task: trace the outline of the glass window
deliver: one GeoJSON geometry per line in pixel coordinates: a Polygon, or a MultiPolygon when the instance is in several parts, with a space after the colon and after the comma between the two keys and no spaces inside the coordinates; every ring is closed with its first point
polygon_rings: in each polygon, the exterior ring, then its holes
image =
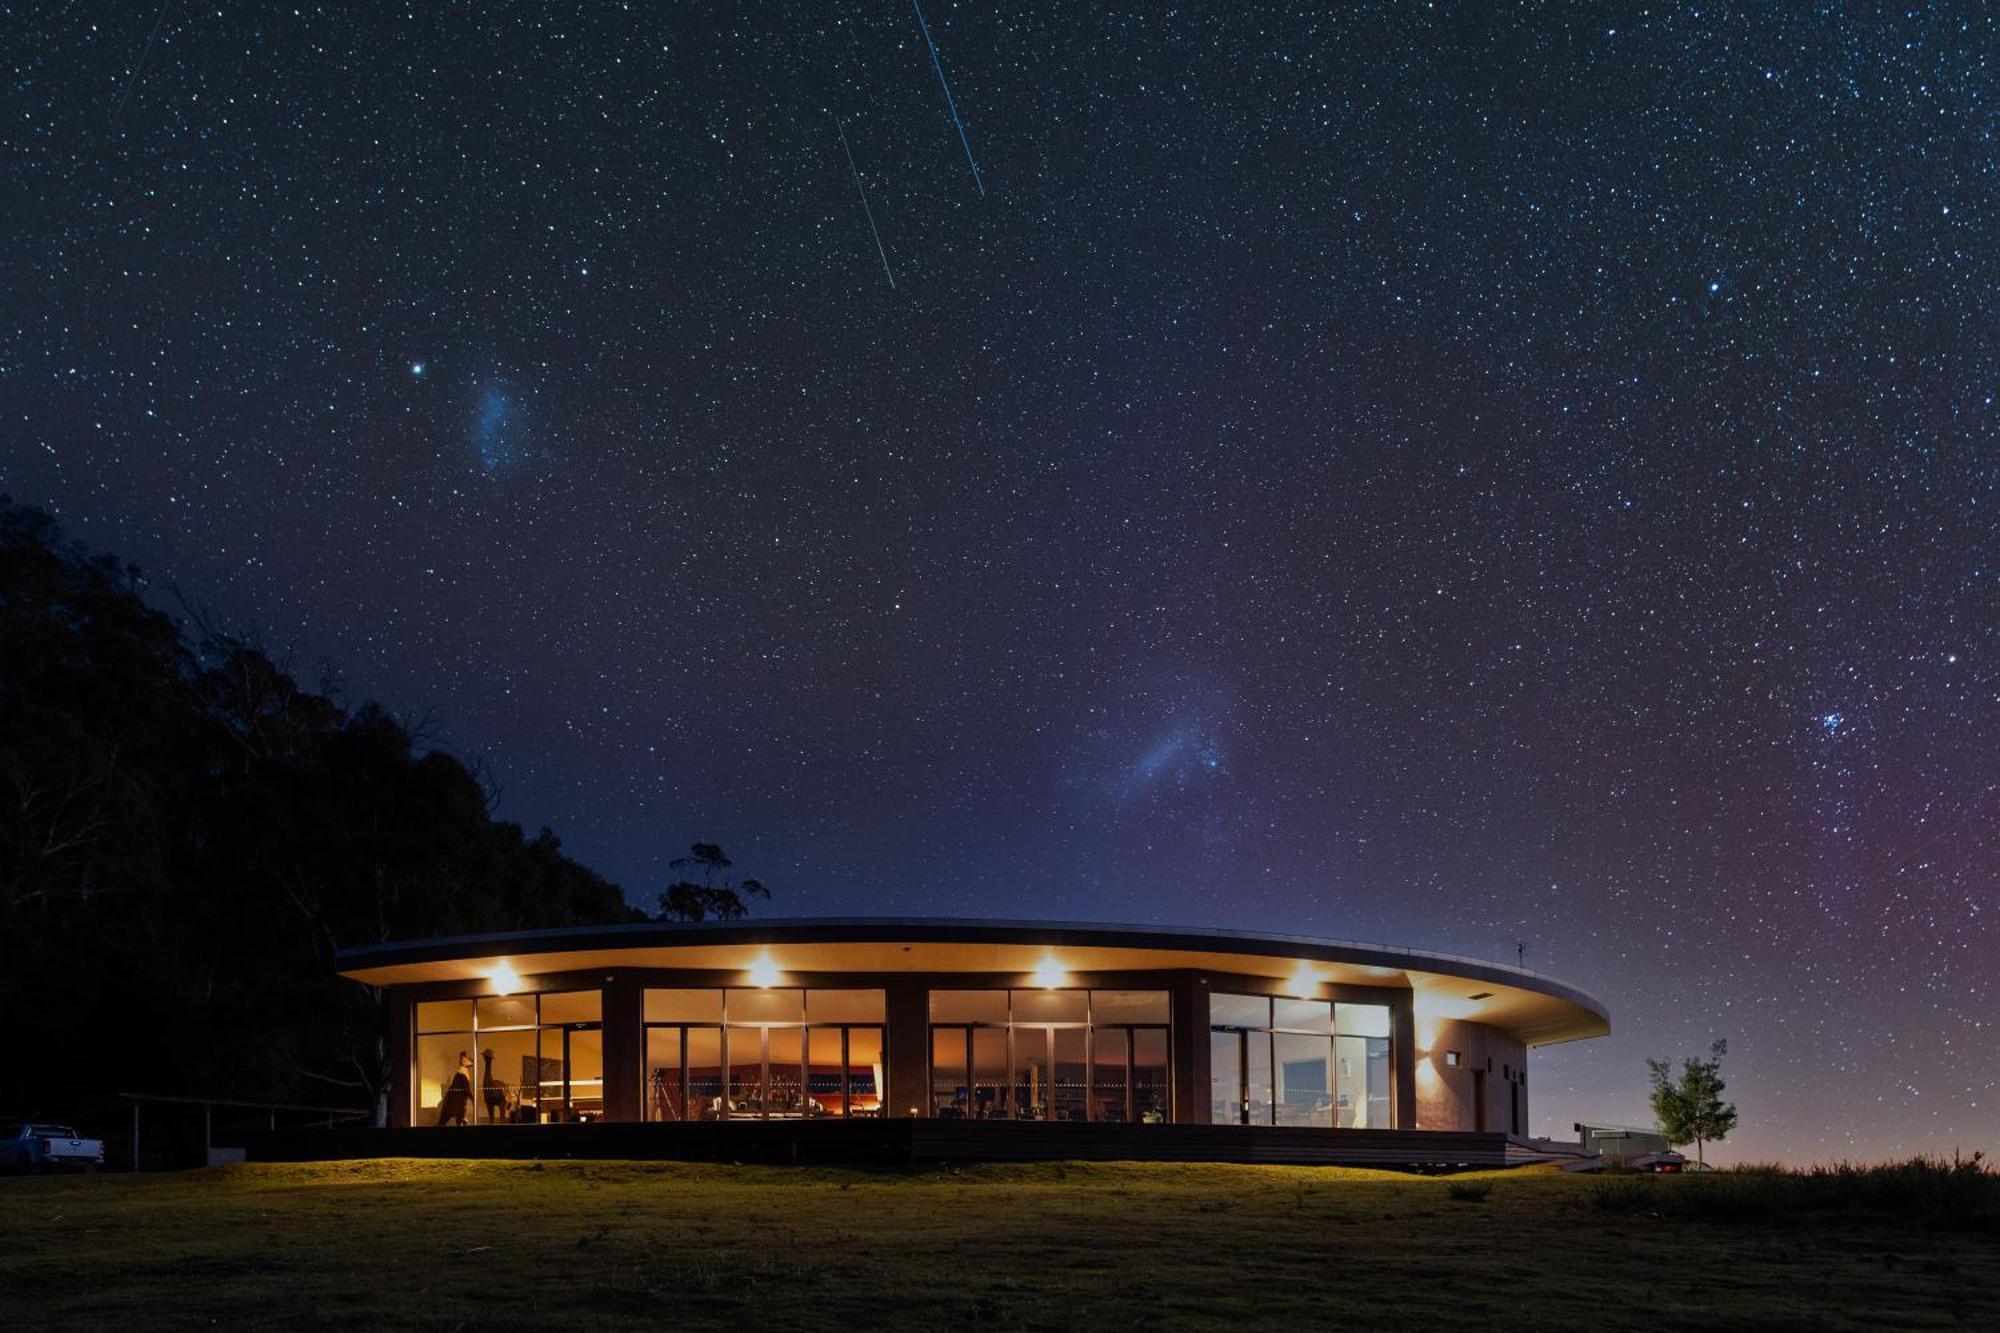
{"type": "Polygon", "coordinates": [[[1387,1005],[1337,1004],[1337,1030],[1340,1035],[1350,1036],[1386,1038],[1390,1037],[1390,1011],[1387,1005]]]}
{"type": "Polygon", "coordinates": [[[477,1025],[481,1031],[506,1027],[530,1027],[536,1024],[536,998],[533,994],[478,998],[476,1003],[477,1025]]]}
{"type": "Polygon", "coordinates": [[[664,1121],[679,1121],[695,1119],[688,1101],[686,1078],[686,1030],[678,1027],[647,1029],[648,1104],[649,1118],[664,1121]]]}
{"type": "Polygon", "coordinates": [[[1095,1119],[1102,1123],[1126,1123],[1132,1119],[1128,1109],[1128,1034],[1123,1028],[1109,1028],[1095,1031],[1092,1067],[1092,1094],[1095,1119]]]}
{"type": "Polygon", "coordinates": [[[1340,1127],[1387,1128],[1392,1125],[1389,1090],[1389,1041],[1385,1038],[1341,1036],[1336,1039],[1338,1053],[1337,1084],[1340,1127]]]}
{"type": "Polygon", "coordinates": [[[721,1118],[723,1109],[723,1073],[722,1030],[714,1027],[690,1027],[685,1029],[687,1105],[690,1119],[713,1120],[721,1118]]]}
{"type": "Polygon", "coordinates": [[[1243,1124],[1245,1108],[1242,1095],[1243,1045],[1247,1036],[1241,1031],[1211,1031],[1210,1067],[1211,1071],[1211,1097],[1210,1122],[1217,1124],[1243,1124]]]}
{"type": "Polygon", "coordinates": [[[1245,1033],[1246,1070],[1245,1093],[1247,1124],[1268,1125],[1273,1123],[1273,1101],[1274,1097],[1271,1037],[1267,1032],[1245,1033]]]}
{"type": "Polygon", "coordinates": [[[1221,993],[1214,993],[1210,1001],[1210,1020],[1212,1025],[1222,1027],[1269,1028],[1271,1016],[1271,1001],[1266,997],[1221,993]]]}
{"type": "Polygon", "coordinates": [[[932,1079],[932,1116],[948,1119],[967,1119],[972,1115],[967,1074],[968,1029],[961,1027],[938,1027],[933,1030],[931,1059],[932,1079]]]}
{"type": "Polygon", "coordinates": [[[719,1023],[722,1019],[722,991],[718,989],[648,989],[645,993],[645,1022],[696,1022],[719,1023]]]}
{"type": "Polygon", "coordinates": [[[1088,1066],[1086,1062],[1087,1029],[1080,1027],[1065,1027],[1052,1030],[1054,1054],[1053,1074],[1050,1092],[1050,1118],[1059,1121],[1082,1122],[1088,1120],[1088,1066]]]}
{"type": "Polygon", "coordinates": [[[1012,1022],[1017,1023],[1084,1023],[1087,1018],[1087,992],[1079,990],[1017,990],[1012,993],[1012,1022]]]}
{"type": "Polygon", "coordinates": [[[1276,1051],[1276,1124],[1329,1127],[1333,1124],[1331,1041],[1328,1036],[1281,1032],[1274,1035],[1276,1051]]]}
{"type": "MultiPolygon", "coordinates": [[[[543,1074],[538,1051],[537,1030],[531,1028],[481,1032],[479,1058],[479,1123],[535,1123],[539,1120],[543,1074]]],[[[555,1102],[561,1103],[560,1063],[557,1059],[555,1102]]]]}
{"type": "Polygon", "coordinates": [[[602,1034],[599,1028],[544,1027],[539,1031],[540,1046],[535,1093],[539,1117],[547,1123],[576,1123],[597,1119],[602,1113],[602,1034]]]}
{"type": "Polygon", "coordinates": [[[805,1017],[804,991],[796,989],[731,989],[727,996],[727,1020],[732,1025],[743,1023],[801,1023],[805,1017]]]}
{"type": "Polygon", "coordinates": [[[813,1118],[839,1118],[845,1114],[846,1088],[844,1077],[843,1030],[837,1027],[806,1029],[805,1096],[804,1115],[813,1118]]]}
{"type": "Polygon", "coordinates": [[[978,1119],[1005,1119],[1009,1114],[1006,1091],[1008,1080],[1008,1031],[995,1027],[976,1027],[971,1030],[972,1058],[972,1098],[969,1114],[978,1119]]]}
{"type": "Polygon", "coordinates": [[[932,990],[930,994],[930,1016],[932,1022],[992,1022],[1003,1023],[1007,1021],[1007,992],[1003,990],[932,990]]]}
{"type": "Polygon", "coordinates": [[[813,1023],[885,1022],[885,993],[881,990],[814,989],[806,992],[806,1018],[813,1023]]]}
{"type": "Polygon", "coordinates": [[[420,1033],[470,1031],[472,1027],[473,1003],[470,999],[420,1002],[416,1006],[416,1030],[420,1033]]]}
{"type": "Polygon", "coordinates": [[[1164,1028],[1140,1028],[1131,1030],[1132,1060],[1132,1098],[1133,1118],[1139,1123],[1149,1124],[1164,1123],[1170,1119],[1168,1034],[1164,1028]]]}
{"type": "Polygon", "coordinates": [[[1051,1029],[1035,1027],[1014,1029],[1014,1070],[1012,1111],[1014,1118],[1024,1120],[1044,1120],[1049,1118],[1051,1098],[1049,1036],[1051,1029]]]}
{"type": "Polygon", "coordinates": [[[540,996],[540,1022],[544,1025],[571,1023],[595,1023],[601,1021],[602,1013],[601,992],[596,990],[545,993],[540,996]]]}
{"type": "Polygon", "coordinates": [[[1168,1023],[1170,1016],[1169,994],[1164,991],[1095,990],[1091,992],[1091,1021],[1095,1024],[1115,1024],[1168,1023]]]}
{"type": "Polygon", "coordinates": [[[1144,1042],[1146,1123],[1163,1123],[1168,1117],[1166,991],[1104,991],[1019,989],[1010,991],[932,991],[933,1058],[952,1062],[934,1069],[933,1114],[988,1119],[1131,1122],[1142,1118],[1133,1094],[1138,1080],[1133,1064],[1138,1043],[1144,1042]]]}
{"type": "Polygon", "coordinates": [[[766,1115],[770,1118],[795,1119],[805,1115],[804,1079],[805,1029],[798,1027],[773,1027],[767,1031],[766,1115]]]}
{"type": "Polygon", "coordinates": [[[728,1081],[728,1117],[761,1118],[765,1110],[764,1083],[764,1028],[732,1026],[726,1029],[728,1081]]]}
{"type": "Polygon", "coordinates": [[[413,1098],[415,1102],[414,1124],[468,1124],[474,1114],[471,1067],[460,1063],[470,1059],[472,1038],[470,1032],[418,1037],[414,1061],[413,1098]]]}
{"type": "Polygon", "coordinates": [[[847,1114],[851,1117],[881,1117],[885,1086],[884,1067],[884,1049],[882,1029],[873,1027],[855,1027],[846,1030],[847,1046],[847,1114]]]}
{"type": "Polygon", "coordinates": [[[1275,1012],[1273,1026],[1277,1028],[1323,1034],[1331,1031],[1332,1005],[1326,1001],[1279,998],[1273,1002],[1275,1012]]]}

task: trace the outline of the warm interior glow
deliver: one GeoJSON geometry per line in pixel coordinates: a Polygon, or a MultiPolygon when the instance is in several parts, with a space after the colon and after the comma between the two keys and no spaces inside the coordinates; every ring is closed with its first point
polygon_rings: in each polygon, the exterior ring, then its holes
{"type": "Polygon", "coordinates": [[[766,953],[753,961],[748,970],[748,976],[751,983],[759,988],[767,988],[777,985],[782,977],[774,961],[766,953]]]}
{"type": "Polygon", "coordinates": [[[1299,999],[1316,999],[1321,979],[1317,970],[1302,962],[1294,973],[1289,983],[1293,994],[1299,999]]]}
{"type": "Polygon", "coordinates": [[[1055,988],[1063,985],[1066,979],[1066,973],[1051,955],[1044,958],[1033,971],[1032,978],[1034,984],[1043,988],[1055,988]]]}
{"type": "Polygon", "coordinates": [[[509,995],[520,989],[520,977],[508,961],[503,959],[496,962],[491,973],[491,980],[495,993],[501,995],[509,995]]]}

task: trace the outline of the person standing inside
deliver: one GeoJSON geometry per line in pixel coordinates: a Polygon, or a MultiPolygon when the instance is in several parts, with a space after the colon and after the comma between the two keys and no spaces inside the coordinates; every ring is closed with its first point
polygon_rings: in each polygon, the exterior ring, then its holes
{"type": "Polygon", "coordinates": [[[439,1109],[437,1125],[442,1126],[447,1124],[466,1125],[472,1097],[471,1077],[473,1062],[469,1051],[460,1051],[457,1071],[446,1087],[439,1109]]]}

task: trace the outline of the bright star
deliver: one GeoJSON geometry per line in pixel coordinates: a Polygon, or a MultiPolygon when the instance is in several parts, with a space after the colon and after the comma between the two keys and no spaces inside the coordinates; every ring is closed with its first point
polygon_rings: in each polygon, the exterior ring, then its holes
{"type": "Polygon", "coordinates": [[[409,371],[412,376],[420,378],[424,376],[426,372],[426,362],[419,360],[410,363],[409,371]]]}

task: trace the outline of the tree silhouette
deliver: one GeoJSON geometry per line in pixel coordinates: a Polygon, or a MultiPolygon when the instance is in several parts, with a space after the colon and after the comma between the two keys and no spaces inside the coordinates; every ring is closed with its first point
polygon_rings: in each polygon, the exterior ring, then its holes
{"type": "Polygon", "coordinates": [[[689,855],[673,859],[669,867],[681,877],[659,895],[659,920],[686,922],[739,920],[749,914],[746,899],[770,899],[769,889],[754,877],[736,881],[728,873],[734,865],[719,844],[698,842],[691,845],[689,855]]]}
{"type": "Polygon", "coordinates": [[[1737,1123],[1737,1108],[1721,1099],[1725,1086],[1719,1067],[1726,1050],[1726,1040],[1714,1041],[1708,1060],[1685,1058],[1679,1079],[1672,1078],[1670,1061],[1647,1059],[1652,1107],[1666,1138],[1675,1145],[1693,1142],[1697,1148],[1698,1169],[1705,1167],[1703,1151],[1705,1141],[1722,1141],[1737,1123]]]}
{"type": "Polygon", "coordinates": [[[639,920],[615,886],[563,855],[555,836],[495,820],[478,776],[373,703],[351,709],[330,694],[305,689],[249,635],[230,632],[182,598],[180,622],[148,603],[149,586],[137,569],[68,541],[48,516],[0,498],[0,1014],[60,1017],[11,1025],[9,1059],[0,1063],[0,1107],[34,1107],[62,1120],[126,1115],[119,1090],[384,1107],[389,1075],[379,993],[333,974],[335,948],[419,937],[639,920]]]}

